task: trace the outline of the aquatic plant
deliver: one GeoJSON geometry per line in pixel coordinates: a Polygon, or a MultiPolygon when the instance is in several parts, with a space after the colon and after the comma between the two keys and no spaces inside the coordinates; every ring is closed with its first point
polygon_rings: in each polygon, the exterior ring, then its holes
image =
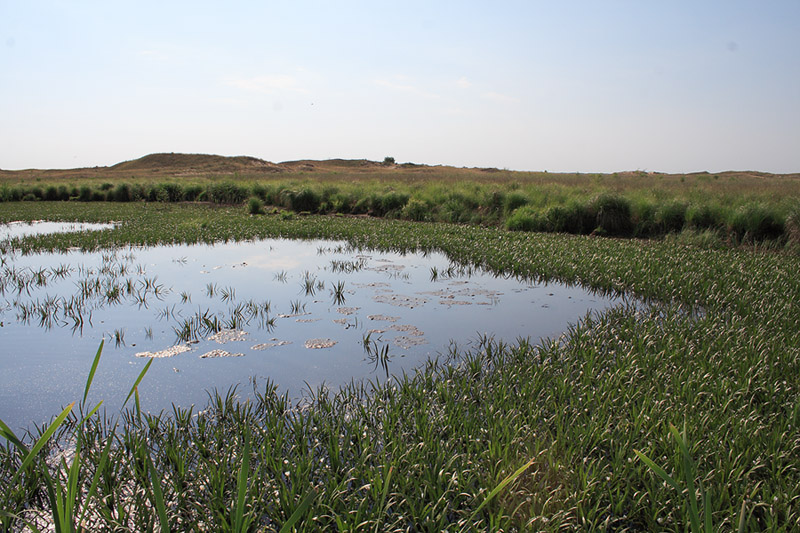
{"type": "Polygon", "coordinates": [[[333,303],[336,305],[343,305],[346,301],[344,293],[345,293],[345,281],[338,281],[334,284],[331,284],[331,291],[333,299],[333,303]]]}

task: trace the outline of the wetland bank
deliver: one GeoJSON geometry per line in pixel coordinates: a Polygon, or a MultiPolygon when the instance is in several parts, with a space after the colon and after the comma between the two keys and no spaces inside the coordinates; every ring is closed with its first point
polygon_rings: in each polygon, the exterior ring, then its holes
{"type": "MultiPolygon", "coordinates": [[[[584,529],[677,530],[691,524],[690,494],[663,483],[633,451],[647,453],[685,488],[690,478],[708,496],[696,503],[717,528],[793,530],[800,519],[800,400],[800,278],[796,254],[686,245],[675,239],[644,241],[550,234],[519,233],[473,226],[314,216],[249,216],[243,206],[214,208],[200,205],[13,203],[0,204],[2,221],[38,219],[120,223],[115,229],[73,236],[43,235],[3,245],[3,254],[80,248],[89,252],[127,246],[205,243],[276,238],[317,238],[393,253],[442,252],[455,263],[541,283],[558,281],[645,300],[647,305],[619,305],[575,321],[562,338],[542,341],[484,342],[422,365],[418,372],[374,387],[353,385],[307,397],[301,407],[266,383],[246,403],[220,391],[202,411],[149,414],[134,410],[116,418],[117,428],[101,420],[66,423],[56,443],[78,433],[86,444],[76,480],[88,489],[96,478],[96,495],[85,519],[98,527],[220,529],[231,521],[238,504],[260,529],[278,530],[300,512],[293,525],[301,530],[366,528],[384,530],[584,529]],[[694,471],[685,471],[668,425],[678,426],[688,442],[694,471]],[[510,484],[501,483],[524,466],[510,484]],[[702,306],[703,314],[687,312],[702,306]]],[[[0,479],[4,485],[2,508],[15,516],[29,510],[50,508],[41,474],[45,460],[28,463],[21,475],[23,454],[6,442],[0,457],[0,479]]],[[[21,525],[19,519],[3,514],[4,526],[21,525]]]]}

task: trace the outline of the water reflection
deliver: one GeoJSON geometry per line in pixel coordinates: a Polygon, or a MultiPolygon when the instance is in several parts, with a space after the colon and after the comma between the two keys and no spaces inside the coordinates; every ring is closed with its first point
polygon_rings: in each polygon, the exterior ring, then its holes
{"type": "Polygon", "coordinates": [[[60,222],[36,221],[28,222],[16,221],[5,224],[0,224],[0,240],[19,238],[30,236],[57,233],[64,233],[90,231],[97,231],[107,229],[113,229],[115,225],[112,223],[94,223],[60,222]]]}
{"type": "Polygon", "coordinates": [[[361,378],[380,380],[416,368],[429,357],[447,351],[452,339],[468,349],[468,341],[491,335],[501,341],[558,335],[588,311],[605,308],[615,301],[577,287],[532,282],[451,263],[444,255],[435,253],[404,254],[353,250],[345,242],[270,240],[258,242],[168,246],[87,253],[7,255],[0,267],[0,409],[0,417],[16,427],[44,419],[80,395],[88,368],[101,339],[107,343],[92,393],[114,410],[147,360],[157,357],[139,391],[144,407],[152,410],[206,403],[206,390],[226,388],[253,378],[267,378],[297,396],[307,387],[336,386],[361,378]]]}

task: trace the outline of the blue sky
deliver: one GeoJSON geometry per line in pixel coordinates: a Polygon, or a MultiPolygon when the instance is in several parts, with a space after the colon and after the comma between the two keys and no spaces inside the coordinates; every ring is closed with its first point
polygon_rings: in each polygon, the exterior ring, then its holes
{"type": "Polygon", "coordinates": [[[739,170],[800,173],[800,1],[679,1],[423,2],[409,1],[335,2],[73,1],[0,0],[0,168],[67,168],[112,164],[158,151],[250,155],[272,160],[394,157],[400,162],[557,171],[606,172],[636,169],[673,172],[739,170]]]}

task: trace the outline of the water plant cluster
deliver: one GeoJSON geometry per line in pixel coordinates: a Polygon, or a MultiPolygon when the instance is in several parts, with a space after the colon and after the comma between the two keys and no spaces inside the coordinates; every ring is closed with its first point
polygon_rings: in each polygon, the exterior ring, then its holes
{"type": "Polygon", "coordinates": [[[775,247],[800,244],[800,210],[797,180],[788,178],[749,178],[733,175],[708,175],[670,176],[633,173],[626,175],[571,175],[553,180],[545,173],[500,172],[500,176],[449,175],[438,172],[435,180],[421,181],[412,175],[383,175],[370,179],[357,174],[286,178],[215,179],[153,182],[136,177],[129,182],[87,181],[68,185],[59,181],[0,185],[0,202],[29,201],[123,202],[175,203],[180,202],[208,202],[220,205],[246,205],[249,214],[258,215],[282,210],[293,213],[360,215],[420,221],[431,221],[499,226],[512,230],[650,238],[686,232],[690,239],[731,244],[769,242],[775,247]]]}
{"type": "MultiPolygon", "coordinates": [[[[237,402],[236,391],[213,392],[204,411],[151,414],[131,410],[110,421],[111,414],[83,419],[73,414],[32,458],[12,442],[0,448],[3,520],[6,528],[19,528],[28,512],[54,509],[47,476],[55,477],[87,512],[84,525],[99,528],[229,530],[235,524],[276,531],[287,524],[302,530],[554,530],[565,529],[670,530],[712,528],[790,531],[800,522],[800,273],[795,253],[693,246],[675,239],[647,241],[511,232],[500,229],[356,218],[249,216],[244,207],[211,208],[200,206],[14,203],[0,205],[0,220],[40,218],[123,222],[116,230],[76,236],[50,235],[0,243],[3,252],[80,247],[91,249],[124,245],[281,237],[345,239],[355,246],[401,251],[440,250],[459,263],[542,280],[557,280],[644,299],[584,317],[559,338],[535,345],[523,339],[507,345],[487,337],[475,350],[454,349],[411,374],[382,384],[354,384],[339,391],[315,390],[299,401],[283,396],[269,383],[256,383],[257,400],[237,402]],[[65,461],[60,468],[50,459],[79,439],[81,463],[65,461]]],[[[39,427],[23,440],[34,442],[46,431],[39,427]]]]}

